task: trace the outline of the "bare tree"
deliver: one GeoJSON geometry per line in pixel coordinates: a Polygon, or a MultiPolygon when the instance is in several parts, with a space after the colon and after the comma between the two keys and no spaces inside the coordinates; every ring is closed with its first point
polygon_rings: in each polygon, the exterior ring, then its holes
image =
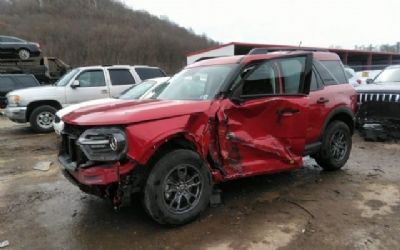
{"type": "Polygon", "coordinates": [[[11,0],[12,7],[0,0],[0,33],[18,36],[28,40],[40,42],[44,55],[60,57],[68,63],[75,66],[95,64],[144,64],[160,66],[170,73],[174,73],[186,64],[186,54],[192,51],[208,47],[216,44],[215,42],[203,35],[199,36],[192,31],[185,29],[170,21],[161,19],[146,12],[140,11],[133,11],[120,2],[112,0],[11,0]]]}

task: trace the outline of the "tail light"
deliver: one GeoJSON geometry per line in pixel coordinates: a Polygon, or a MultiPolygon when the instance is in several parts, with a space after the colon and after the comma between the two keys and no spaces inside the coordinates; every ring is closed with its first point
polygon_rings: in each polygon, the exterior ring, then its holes
{"type": "Polygon", "coordinates": [[[38,43],[33,43],[39,48],[40,48],[40,44],[38,43]]]}
{"type": "Polygon", "coordinates": [[[359,79],[358,79],[355,81],[359,84],[361,84],[363,82],[359,79]]]}

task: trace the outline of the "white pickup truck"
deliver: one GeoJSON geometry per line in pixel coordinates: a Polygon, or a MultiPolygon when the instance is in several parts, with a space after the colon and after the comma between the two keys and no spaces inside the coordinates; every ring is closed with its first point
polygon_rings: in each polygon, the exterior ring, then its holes
{"type": "Polygon", "coordinates": [[[166,75],[161,69],[156,67],[142,66],[114,65],[112,66],[95,66],[75,68],[67,73],[56,82],[55,86],[44,86],[29,88],[13,91],[7,94],[7,100],[8,104],[5,111],[6,116],[14,122],[23,123],[29,122],[32,129],[36,132],[49,132],[53,130],[52,124],[57,110],[70,105],[85,101],[110,97],[117,97],[122,92],[134,84],[150,78],[161,77],[166,75]]]}

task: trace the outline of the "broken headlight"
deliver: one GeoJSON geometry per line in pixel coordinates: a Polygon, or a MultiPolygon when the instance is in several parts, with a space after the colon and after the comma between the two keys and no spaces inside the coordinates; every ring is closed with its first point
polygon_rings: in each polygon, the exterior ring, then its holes
{"type": "Polygon", "coordinates": [[[107,128],[94,128],[86,130],[79,138],[77,143],[88,159],[92,161],[114,161],[122,159],[125,154],[127,150],[126,134],[122,129],[114,127],[107,128]]]}

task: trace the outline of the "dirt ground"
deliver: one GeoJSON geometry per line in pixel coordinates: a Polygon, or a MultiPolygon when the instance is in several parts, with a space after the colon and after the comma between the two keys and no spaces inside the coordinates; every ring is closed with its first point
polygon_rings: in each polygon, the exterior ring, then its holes
{"type": "Polygon", "coordinates": [[[119,212],[114,212],[110,203],[83,193],[62,177],[56,159],[57,139],[55,134],[33,134],[26,125],[15,125],[0,116],[0,242],[7,239],[11,244],[4,249],[209,249],[217,250],[236,249],[400,249],[400,154],[400,144],[390,143],[364,142],[357,134],[353,137],[354,142],[350,160],[342,171],[324,172],[309,159],[303,169],[287,173],[245,179],[221,185],[223,196],[223,205],[209,209],[197,221],[185,226],[173,228],[158,225],[149,218],[139,204],[124,206],[119,212]],[[33,166],[38,162],[47,160],[54,162],[49,171],[34,170],[33,166]]]}

